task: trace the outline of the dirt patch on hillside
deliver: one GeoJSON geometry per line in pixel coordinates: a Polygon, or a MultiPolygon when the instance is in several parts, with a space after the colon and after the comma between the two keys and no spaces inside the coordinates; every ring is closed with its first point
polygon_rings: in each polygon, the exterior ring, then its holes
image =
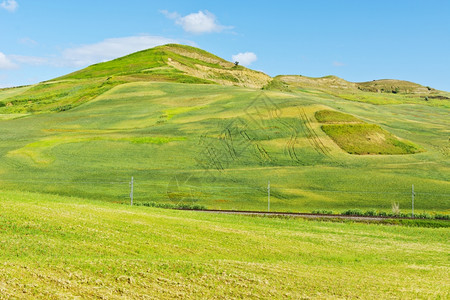
{"type": "Polygon", "coordinates": [[[230,62],[224,60],[217,57],[217,58],[209,56],[203,55],[200,53],[195,52],[184,49],[183,48],[166,46],[167,49],[177,54],[191,58],[214,64],[218,64],[223,67],[228,68],[230,68],[234,66],[234,64],[230,62]]]}
{"type": "Polygon", "coordinates": [[[195,65],[195,68],[181,64],[173,59],[168,60],[168,64],[192,76],[216,82],[223,85],[238,86],[253,88],[261,88],[271,81],[271,77],[261,72],[254,71],[247,69],[225,69],[213,68],[202,65],[195,65]]]}
{"type": "Polygon", "coordinates": [[[334,76],[329,76],[317,78],[309,77],[298,75],[285,75],[283,76],[278,76],[277,79],[290,85],[302,88],[327,89],[355,90],[357,90],[357,86],[355,83],[347,81],[341,78],[334,76]]]}
{"type": "Polygon", "coordinates": [[[369,134],[366,136],[367,140],[373,143],[376,143],[381,144],[385,142],[386,140],[386,139],[385,135],[377,132],[373,132],[375,133],[369,134]]]}

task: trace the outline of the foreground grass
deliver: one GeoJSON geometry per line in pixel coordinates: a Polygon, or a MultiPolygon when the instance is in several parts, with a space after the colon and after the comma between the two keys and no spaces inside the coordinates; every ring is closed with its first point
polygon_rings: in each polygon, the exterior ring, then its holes
{"type": "Polygon", "coordinates": [[[206,213],[164,210],[145,207],[133,207],[81,199],[19,192],[1,191],[0,196],[0,295],[7,298],[117,297],[136,298],[152,297],[159,298],[299,298],[303,297],[336,298],[448,298],[450,290],[448,276],[450,267],[447,256],[450,250],[448,229],[415,228],[344,223],[327,223],[288,219],[276,219],[221,215],[210,215],[206,213]]]}

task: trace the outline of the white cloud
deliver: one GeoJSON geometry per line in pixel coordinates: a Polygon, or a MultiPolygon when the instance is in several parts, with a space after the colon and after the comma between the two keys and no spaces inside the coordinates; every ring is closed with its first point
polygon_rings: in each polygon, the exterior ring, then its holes
{"type": "Polygon", "coordinates": [[[0,53],[0,69],[13,69],[17,67],[17,65],[12,62],[6,55],[1,52],[0,53]]]}
{"type": "Polygon", "coordinates": [[[192,13],[183,17],[176,12],[171,13],[166,10],[161,11],[167,18],[175,20],[175,24],[182,26],[183,30],[189,33],[198,34],[207,33],[220,32],[226,29],[231,29],[231,26],[224,26],[219,24],[215,15],[208,11],[199,11],[196,13],[192,13]]]}
{"type": "Polygon", "coordinates": [[[239,53],[235,55],[232,55],[232,61],[238,61],[240,65],[248,66],[252,63],[257,60],[257,57],[255,53],[251,52],[246,52],[244,53],[239,53]]]}
{"type": "Polygon", "coordinates": [[[12,12],[16,11],[18,7],[18,3],[14,0],[4,0],[0,5],[0,7],[10,12],[12,12]]]}
{"type": "Polygon", "coordinates": [[[64,50],[61,59],[57,64],[63,66],[83,67],[92,64],[106,61],[120,57],[138,51],[170,43],[179,43],[180,41],[158,36],[151,36],[145,35],[143,36],[135,36],[119,38],[110,38],[97,43],[64,50]]]}

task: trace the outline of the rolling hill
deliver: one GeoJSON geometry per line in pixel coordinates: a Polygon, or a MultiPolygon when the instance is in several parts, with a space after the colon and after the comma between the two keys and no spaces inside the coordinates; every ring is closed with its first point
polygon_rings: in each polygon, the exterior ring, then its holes
{"type": "Polygon", "coordinates": [[[448,93],[402,81],[383,80],[364,83],[352,83],[336,77],[312,78],[301,76],[279,76],[272,78],[265,74],[235,65],[200,49],[178,45],[165,45],[92,66],[67,75],[32,86],[0,90],[0,189],[24,190],[121,202],[129,201],[129,181],[132,176],[136,179],[135,202],[196,203],[211,208],[267,210],[267,182],[271,182],[271,209],[284,211],[339,210],[354,208],[390,211],[393,202],[399,202],[401,209],[406,210],[410,207],[412,184],[416,190],[416,209],[429,212],[448,212],[450,206],[448,117],[449,105],[448,93]]]}

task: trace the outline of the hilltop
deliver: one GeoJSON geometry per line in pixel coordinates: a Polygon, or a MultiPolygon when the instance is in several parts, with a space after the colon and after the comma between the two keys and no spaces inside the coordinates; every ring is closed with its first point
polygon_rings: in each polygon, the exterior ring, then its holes
{"type": "Polygon", "coordinates": [[[169,81],[185,83],[215,83],[223,85],[231,85],[255,88],[260,88],[269,82],[272,79],[267,75],[261,72],[254,71],[230,62],[201,49],[184,45],[172,44],[168,44],[128,55],[108,62],[96,64],[68,75],[56,79],[54,80],[77,79],[96,78],[108,76],[114,76],[117,80],[132,81],[138,81],[142,80],[151,81],[169,81]]]}

